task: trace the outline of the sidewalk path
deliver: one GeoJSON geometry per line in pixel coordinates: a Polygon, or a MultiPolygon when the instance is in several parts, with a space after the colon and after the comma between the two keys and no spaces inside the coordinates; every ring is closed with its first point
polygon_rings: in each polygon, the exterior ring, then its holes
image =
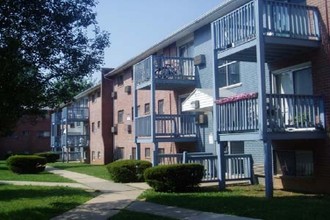
{"type": "Polygon", "coordinates": [[[0,181],[0,183],[24,185],[64,186],[75,187],[99,191],[102,194],[81,205],[54,218],[52,220],[74,219],[81,220],[93,219],[94,220],[105,220],[110,219],[122,209],[127,209],[132,211],[141,212],[178,219],[189,220],[212,220],[216,219],[225,220],[247,220],[252,218],[247,218],[199,211],[169,206],[160,205],[148,202],[140,201],[136,201],[136,199],[144,190],[150,187],[145,183],[137,183],[121,184],[95,177],[70,171],[47,167],[47,171],[48,171],[75,181],[78,183],[60,183],[20,181],[0,181]]]}

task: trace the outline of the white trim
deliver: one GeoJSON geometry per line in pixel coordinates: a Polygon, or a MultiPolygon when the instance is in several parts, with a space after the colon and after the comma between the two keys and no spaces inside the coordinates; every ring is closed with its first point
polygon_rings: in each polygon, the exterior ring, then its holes
{"type": "Polygon", "coordinates": [[[239,61],[230,61],[232,62],[227,62],[221,65],[218,65],[218,68],[222,68],[230,65],[238,62],[239,61]]]}
{"type": "Polygon", "coordinates": [[[234,84],[223,87],[220,88],[220,93],[221,91],[221,90],[226,89],[231,89],[239,87],[240,87],[244,84],[241,82],[234,84]]]}

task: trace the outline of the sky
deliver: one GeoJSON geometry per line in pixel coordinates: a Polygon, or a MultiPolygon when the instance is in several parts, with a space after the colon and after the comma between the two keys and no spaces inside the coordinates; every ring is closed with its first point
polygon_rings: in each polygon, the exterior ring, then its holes
{"type": "Polygon", "coordinates": [[[111,45],[105,51],[104,63],[103,67],[112,67],[116,68],[128,60],[138,55],[149,48],[193,21],[214,8],[219,5],[222,0],[98,0],[99,3],[96,8],[97,16],[97,20],[101,29],[109,32],[111,45]]]}

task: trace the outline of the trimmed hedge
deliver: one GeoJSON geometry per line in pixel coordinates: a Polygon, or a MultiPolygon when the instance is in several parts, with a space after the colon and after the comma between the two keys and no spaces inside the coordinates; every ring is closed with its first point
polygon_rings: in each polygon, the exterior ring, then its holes
{"type": "Polygon", "coordinates": [[[47,161],[47,163],[52,163],[57,161],[58,159],[59,161],[60,156],[59,154],[52,152],[43,152],[34,154],[35,155],[43,157],[45,157],[47,161]]]}
{"type": "Polygon", "coordinates": [[[135,160],[119,160],[106,165],[106,166],[111,178],[114,182],[128,183],[129,182],[143,182],[144,178],[143,174],[146,169],[152,166],[152,165],[149,161],[135,160]]]}
{"type": "Polygon", "coordinates": [[[204,166],[200,164],[176,164],[172,165],[160,165],[155,167],[149,168],[144,172],[144,177],[146,181],[155,191],[164,192],[181,192],[190,191],[199,185],[203,177],[204,171],[204,166]]]}
{"type": "Polygon", "coordinates": [[[13,155],[15,156],[10,156],[6,161],[8,168],[12,171],[16,173],[23,174],[33,174],[41,172],[45,170],[45,168],[47,161],[45,157],[42,157],[34,155],[13,155]]]}

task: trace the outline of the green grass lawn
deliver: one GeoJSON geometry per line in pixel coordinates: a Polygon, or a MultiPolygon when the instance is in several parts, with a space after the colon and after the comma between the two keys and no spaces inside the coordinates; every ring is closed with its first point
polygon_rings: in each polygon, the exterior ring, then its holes
{"type": "Polygon", "coordinates": [[[198,210],[218,213],[222,213],[248,217],[252,217],[262,219],[291,219],[328,219],[330,215],[330,196],[326,195],[312,195],[274,190],[274,199],[266,199],[264,189],[262,186],[254,185],[256,186],[238,186],[228,187],[224,192],[219,192],[214,188],[208,188],[208,190],[203,190],[199,192],[185,193],[158,193],[151,190],[147,190],[139,197],[147,200],[146,201],[198,210]]]}
{"type": "Polygon", "coordinates": [[[108,180],[111,180],[108,172],[105,165],[95,165],[80,163],[69,163],[55,162],[57,163],[53,163],[47,164],[50,166],[61,169],[76,172],[93,176],[108,180]]]}
{"type": "Polygon", "coordinates": [[[112,220],[130,220],[134,219],[135,220],[156,220],[154,219],[161,220],[173,220],[173,218],[164,217],[160,216],[153,215],[145,213],[136,212],[125,210],[121,210],[118,214],[110,218],[112,220]]]}
{"type": "Polygon", "coordinates": [[[4,220],[15,219],[35,220],[36,219],[49,219],[75,207],[91,199],[93,195],[83,190],[79,189],[64,187],[55,187],[33,186],[0,185],[0,219],[4,220]]]}
{"type": "Polygon", "coordinates": [[[1,160],[3,161],[0,161],[0,180],[21,181],[29,181],[48,182],[73,182],[75,181],[56,175],[45,171],[38,174],[18,174],[14,173],[7,168],[6,161],[1,160]]]}

